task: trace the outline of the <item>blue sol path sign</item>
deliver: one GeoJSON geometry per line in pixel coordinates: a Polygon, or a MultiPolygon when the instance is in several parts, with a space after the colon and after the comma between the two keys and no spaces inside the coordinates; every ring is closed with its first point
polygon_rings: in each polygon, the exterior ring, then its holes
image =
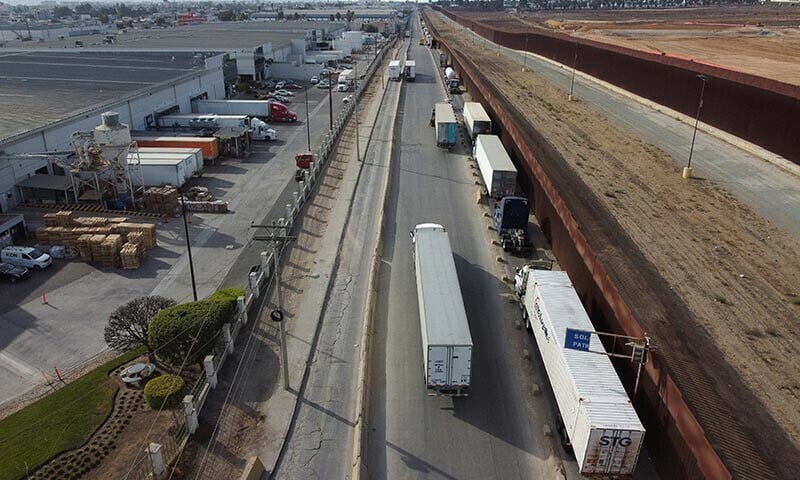
{"type": "Polygon", "coordinates": [[[591,333],[592,332],[567,328],[566,331],[566,336],[564,348],[582,351],[589,351],[591,333]]]}

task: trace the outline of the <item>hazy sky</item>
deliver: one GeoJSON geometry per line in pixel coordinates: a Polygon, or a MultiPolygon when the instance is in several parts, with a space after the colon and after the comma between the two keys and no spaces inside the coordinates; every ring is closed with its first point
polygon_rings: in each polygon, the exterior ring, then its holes
{"type": "MultiPolygon", "coordinates": [[[[162,0],[138,0],[127,2],[120,0],[84,0],[90,3],[161,3],[162,0]]],[[[13,5],[36,5],[41,3],[41,0],[0,0],[0,3],[3,3],[13,5]]],[[[266,0],[262,0],[262,3],[309,3],[309,0],[285,0],[273,2],[266,0]]],[[[336,3],[337,0],[317,0],[312,3],[336,3]]],[[[225,3],[228,1],[235,1],[233,0],[211,0],[214,4],[219,3],[225,3]]],[[[71,0],[68,2],[59,2],[62,3],[82,3],[82,0],[71,0]]],[[[180,3],[180,0],[176,0],[176,3],[180,3]]],[[[390,1],[388,0],[377,0],[380,1],[390,1]]]]}

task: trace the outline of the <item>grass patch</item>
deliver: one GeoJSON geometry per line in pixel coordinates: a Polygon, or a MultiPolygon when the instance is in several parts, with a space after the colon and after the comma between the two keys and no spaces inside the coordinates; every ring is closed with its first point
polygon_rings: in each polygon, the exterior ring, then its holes
{"type": "Polygon", "coordinates": [[[790,303],[794,304],[792,305],[800,306],[800,296],[794,296],[790,298],[790,303]]]}
{"type": "Polygon", "coordinates": [[[773,327],[770,327],[766,329],[766,333],[773,337],[782,337],[781,333],[777,328],[773,327]]]}
{"type": "Polygon", "coordinates": [[[725,305],[729,305],[730,303],[724,296],[720,295],[715,295],[714,297],[715,301],[721,304],[725,305]]]}
{"type": "Polygon", "coordinates": [[[13,480],[21,478],[60,452],[80,447],[108,416],[113,406],[113,399],[119,387],[107,376],[110,371],[145,353],[146,349],[140,348],[126,353],[92,370],[71,383],[0,421],[0,480],[13,480]]]}

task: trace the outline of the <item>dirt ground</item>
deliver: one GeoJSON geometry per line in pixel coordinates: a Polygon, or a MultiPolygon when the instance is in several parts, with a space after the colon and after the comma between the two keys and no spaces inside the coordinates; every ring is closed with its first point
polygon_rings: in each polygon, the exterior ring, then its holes
{"type": "Polygon", "coordinates": [[[525,30],[532,27],[558,31],[580,37],[633,49],[699,61],[800,86],[800,7],[765,7],[719,7],[715,8],[599,11],[552,11],[530,12],[514,15],[497,12],[471,13],[473,17],[497,27],[525,30]]]}
{"type": "MultiPolygon", "coordinates": [[[[510,104],[544,137],[560,158],[538,159],[564,179],[572,179],[561,193],[629,306],[645,329],[653,335],[662,356],[716,448],[734,457],[754,443],[762,454],[759,458],[729,459],[736,478],[771,478],[758,472],[770,458],[762,453],[768,451],[780,459],[784,453],[797,453],[800,436],[800,345],[794,338],[800,324],[800,244],[720,188],[705,180],[684,181],[672,159],[660,149],[645,143],[623,127],[608,120],[590,105],[566,100],[566,95],[534,74],[523,74],[516,64],[467,41],[439,19],[433,25],[486,75],[510,104]],[[599,232],[612,230],[614,222],[619,230],[605,244],[599,232]],[[614,247],[624,242],[614,237],[630,239],[629,252],[614,247]],[[659,307],[670,305],[675,311],[661,314],[659,307]],[[726,440],[741,429],[741,438],[726,440]],[[614,271],[617,264],[629,270],[614,271]]],[[[793,459],[775,467],[785,473],[798,465],[793,459]]]]}

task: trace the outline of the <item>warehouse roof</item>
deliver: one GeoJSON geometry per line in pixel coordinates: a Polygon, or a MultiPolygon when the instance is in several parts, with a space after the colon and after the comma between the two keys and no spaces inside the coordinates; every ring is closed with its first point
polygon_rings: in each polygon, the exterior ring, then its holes
{"type": "Polygon", "coordinates": [[[204,68],[202,61],[198,66],[189,54],[184,55],[106,52],[102,53],[80,52],[23,52],[0,57],[0,142],[10,137],[74,115],[82,111],[121,99],[204,68]]]}
{"type": "Polygon", "coordinates": [[[335,30],[344,28],[344,24],[335,22],[220,22],[174,28],[131,30],[113,35],[114,44],[104,43],[107,35],[101,34],[68,37],[60,40],[51,40],[40,42],[18,43],[2,50],[7,51],[75,48],[77,41],[82,41],[84,49],[122,51],[126,50],[167,51],[196,51],[225,52],[238,49],[253,48],[271,42],[274,49],[289,44],[292,39],[305,39],[311,30],[318,29],[335,30]]]}

